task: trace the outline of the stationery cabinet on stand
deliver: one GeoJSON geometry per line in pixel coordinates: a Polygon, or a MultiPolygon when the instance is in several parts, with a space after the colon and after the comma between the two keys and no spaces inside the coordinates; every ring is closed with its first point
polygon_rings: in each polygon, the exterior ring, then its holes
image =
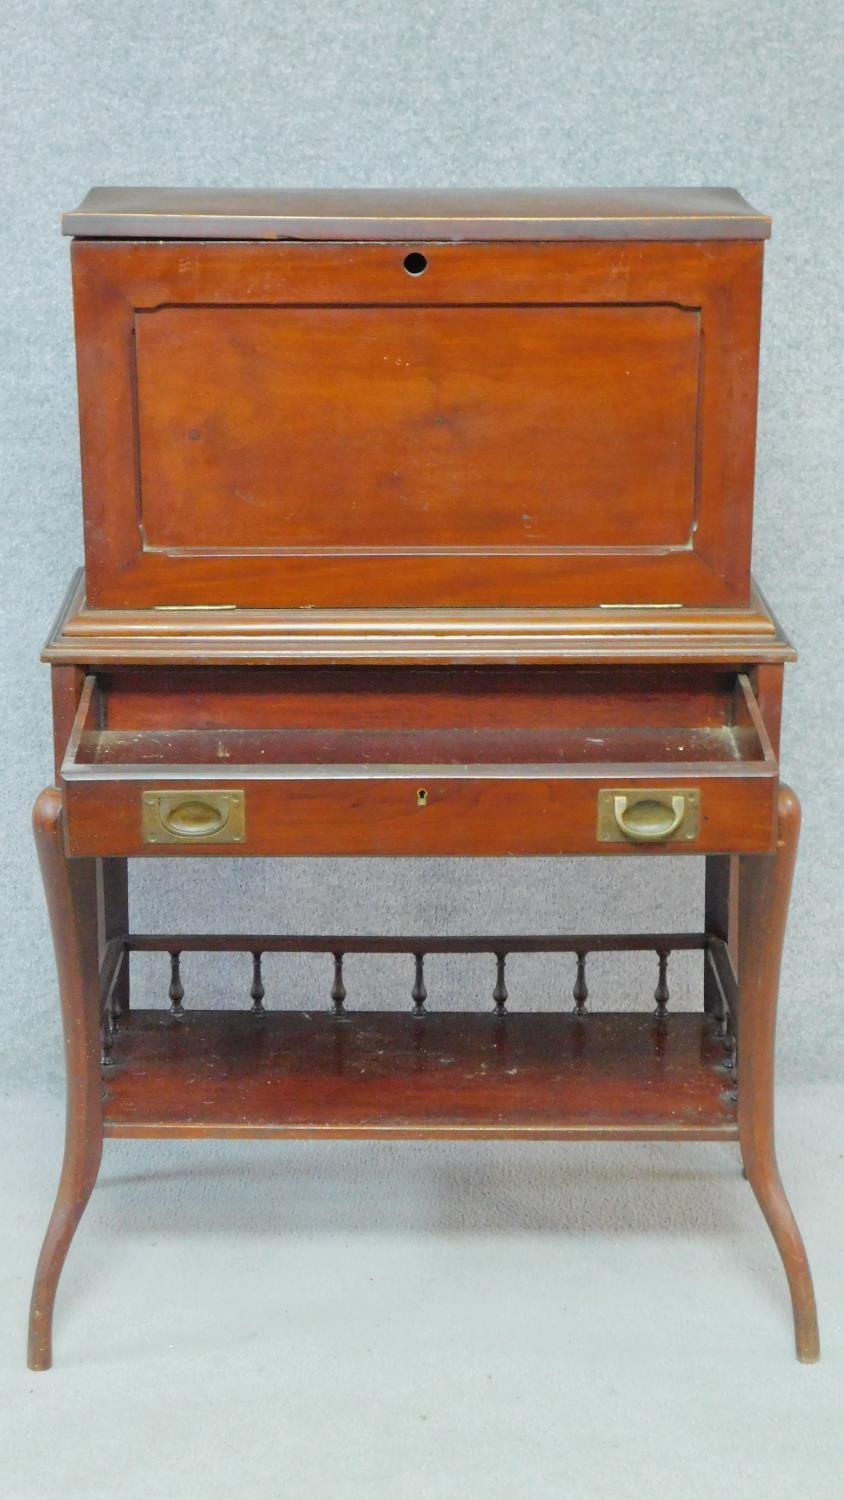
{"type": "Polygon", "coordinates": [[[778,975],[801,813],[778,768],[783,666],[794,654],[750,577],[762,253],[770,222],[730,189],[512,193],[234,192],[96,188],[63,223],[72,241],[86,556],[44,650],[52,672],[55,778],[35,804],[34,827],[54,937],[67,1057],[68,1109],[65,1161],[32,1292],[29,1357],[35,1370],[50,1366],[53,1305],[62,1264],[97,1177],[105,1137],[218,1137],[734,1141],[787,1271],[800,1359],[818,1357],[811,1272],[774,1157],[773,1066],[778,975]],[[131,932],[128,917],[129,860],[251,856],[602,856],[639,861],[705,855],[705,904],[696,932],[586,933],[370,936],[348,934],[131,932]],[[590,954],[652,953],[654,1011],[590,1008],[590,954]],[[182,954],[242,951],[243,1007],[199,1010],[185,993],[182,954]],[[405,954],[407,989],[391,1012],[355,1007],[343,961],[358,954],[405,954]],[[267,953],[321,954],[325,989],[295,1010],[274,1008],[262,964],[267,953]],[[510,954],[559,954],[559,1009],[539,1011],[507,989],[510,954]],[[478,954],[475,1010],[440,1009],[425,961],[449,952],[478,954]],[[682,1012],[671,1001],[672,953],[701,952],[700,1004],[682,1012]],[[161,952],[163,1004],[143,1009],[131,996],[132,954],[161,952]]]}

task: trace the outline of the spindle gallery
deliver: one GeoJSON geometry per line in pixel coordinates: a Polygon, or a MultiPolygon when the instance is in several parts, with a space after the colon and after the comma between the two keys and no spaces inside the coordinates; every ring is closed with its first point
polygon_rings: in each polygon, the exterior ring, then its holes
{"type": "MultiPolygon", "coordinates": [[[[775,1163],[773,1055],[779,970],[800,819],[797,797],[778,780],[783,666],[795,656],[749,573],[762,261],[770,221],[729,189],[517,193],[237,192],[97,188],[63,222],[72,242],[86,555],[43,650],[52,674],[55,775],[35,805],[34,825],[55,947],[67,1056],[67,1152],[32,1291],[28,1361],[39,1371],[51,1365],[53,1309],[61,1268],[99,1172],[106,1137],[531,1139],[734,1143],[787,1271],[799,1359],[819,1356],[810,1266],[775,1163]],[[518,935],[227,933],[224,911],[213,933],[130,931],[128,861],[262,856],[489,857],[503,882],[511,855],[632,859],[646,883],[651,859],[705,857],[703,909],[695,932],[569,933],[518,935]],[[214,953],[236,1004],[209,1010],[192,984],[193,954],[214,953]],[[404,968],[392,1010],[373,1010],[364,980],[388,955],[404,968]],[[616,976],[612,997],[590,995],[593,955],[618,976],[622,954],[638,953],[639,993],[616,976]],[[676,953],[698,955],[700,1000],[681,1010],[670,990],[676,953]],[[555,976],[551,1008],[532,997],[520,954],[547,954],[555,976]],[[133,958],[160,954],[159,1003],[137,1005],[133,958]],[[467,955],[458,1009],[441,956],[467,955]]],[[[560,1233],[560,1257],[579,1253],[560,1233]]]]}

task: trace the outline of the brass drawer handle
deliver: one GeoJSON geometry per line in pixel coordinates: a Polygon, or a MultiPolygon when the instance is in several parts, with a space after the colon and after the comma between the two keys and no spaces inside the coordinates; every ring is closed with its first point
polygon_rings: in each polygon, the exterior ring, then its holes
{"type": "Polygon", "coordinates": [[[656,841],[668,838],[677,830],[685,812],[685,798],[680,795],[672,796],[669,806],[651,799],[636,801],[625,795],[616,795],[613,800],[615,818],[619,828],[629,838],[638,842],[656,841]]]}
{"type": "Polygon", "coordinates": [[[223,843],[244,842],[244,791],[209,791],[188,790],[144,792],[142,803],[142,825],[144,842],[164,844],[181,843],[223,843]]]}
{"type": "Polygon", "coordinates": [[[601,789],[598,796],[597,838],[603,842],[657,843],[692,840],[697,837],[700,794],[696,789],[670,788],[666,789],[634,788],[601,789]]]}
{"type": "Polygon", "coordinates": [[[166,810],[161,810],[161,821],[164,828],[175,835],[185,837],[209,836],[219,833],[224,827],[228,819],[229,811],[227,805],[220,805],[195,798],[190,798],[166,810]]]}

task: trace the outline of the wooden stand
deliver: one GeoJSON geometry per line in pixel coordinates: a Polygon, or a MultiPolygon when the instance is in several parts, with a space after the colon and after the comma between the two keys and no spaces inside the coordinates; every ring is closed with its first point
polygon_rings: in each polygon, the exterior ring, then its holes
{"type": "MultiPolygon", "coordinates": [[[[776,853],[740,858],[739,979],[722,933],[609,936],[392,939],[111,934],[97,963],[98,938],[104,938],[103,903],[96,909],[101,862],[63,854],[61,795],[50,788],[36,802],[34,824],[55,942],[67,1052],[68,1102],[66,1153],[57,1198],[37,1269],[30,1314],[29,1365],[36,1370],[50,1367],[53,1306],[62,1265],[98,1174],[104,1137],[419,1138],[679,1140],[739,1140],[744,1167],[780,1251],[791,1291],[798,1359],[811,1363],[820,1355],[815,1303],[806,1252],[778,1173],[773,1135],[773,1068],[777,983],[799,827],[799,803],[791,790],[781,788],[776,853]],[[586,963],[589,952],[653,950],[658,962],[654,1016],[634,1013],[589,1014],[586,963]],[[243,951],[252,955],[251,1005],[242,1012],[192,1012],[184,1007],[178,955],[193,950],[243,951]],[[272,1012],[265,1007],[260,955],[278,952],[323,952],[332,959],[331,1007],[323,1013],[272,1012]],[[504,963],[509,952],[555,951],[574,956],[573,1006],[555,1013],[508,1013],[504,963]],[[489,953],[495,961],[492,1003],[488,1013],[429,1013],[423,958],[437,952],[489,953]],[[405,952],[413,958],[408,1013],[356,1013],[346,1005],[342,958],[349,952],[405,952]],[[170,1011],[128,1009],[129,954],[138,950],[167,952],[171,958],[170,1011]],[[667,974],[668,955],[679,949],[703,950],[711,1005],[697,1013],[671,1014],[667,974]]],[[[719,867],[709,861],[709,885],[719,867]]]]}

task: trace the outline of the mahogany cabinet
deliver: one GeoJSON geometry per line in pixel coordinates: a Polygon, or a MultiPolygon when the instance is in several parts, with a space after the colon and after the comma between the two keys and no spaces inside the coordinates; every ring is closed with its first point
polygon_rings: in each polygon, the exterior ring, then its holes
{"type": "Polygon", "coordinates": [[[64,223],[72,234],[86,538],[87,599],[93,607],[138,608],[176,604],[251,607],[557,607],[627,603],[744,607],[748,602],[762,246],[769,224],[733,194],[635,195],[500,201],[439,195],[430,202],[288,199],[257,202],[249,195],[206,195],[170,201],[153,192],[95,190],[64,223]]]}
{"type": "Polygon", "coordinates": [[[778,972],[800,813],[795,795],[778,782],[782,667],[794,654],[750,577],[762,253],[770,222],[730,189],[533,193],[270,193],[97,188],[71,215],[86,555],[44,649],[54,677],[55,783],[37,801],[34,823],[55,940],[69,1066],[66,1160],[32,1295],[30,1364],[50,1365],[53,1302],[64,1257],[96,1179],[104,1137],[204,1135],[733,1140],[781,1253],[791,1288],[799,1357],[818,1357],[809,1264],[776,1168],[773,1140],[773,1051],[778,972]],[[406,935],[130,932],[127,859],[308,855],[577,855],[639,859],[697,854],[707,857],[705,906],[697,933],[406,935]],[[655,1011],[590,1010],[589,954],[651,950],[655,1011]],[[180,955],[198,949],[243,952],[248,969],[242,1010],[198,1011],[186,994],[180,955]],[[409,983],[405,1007],[378,1014],[347,993],[344,957],[405,953],[409,983]],[[274,1009],[261,968],[266,952],[313,952],[326,967],[322,1006],[303,994],[299,1011],[274,1009]],[[488,965],[489,989],[469,1013],[428,990],[427,956],[471,952],[488,965]],[[561,954],[560,1009],[543,1014],[508,989],[507,956],[528,950],[561,954]],[[131,953],[160,950],[168,975],[161,1008],[137,1008],[130,999],[131,953]],[[679,1013],[670,1000],[671,953],[701,952],[700,1009],[679,1013]]]}

